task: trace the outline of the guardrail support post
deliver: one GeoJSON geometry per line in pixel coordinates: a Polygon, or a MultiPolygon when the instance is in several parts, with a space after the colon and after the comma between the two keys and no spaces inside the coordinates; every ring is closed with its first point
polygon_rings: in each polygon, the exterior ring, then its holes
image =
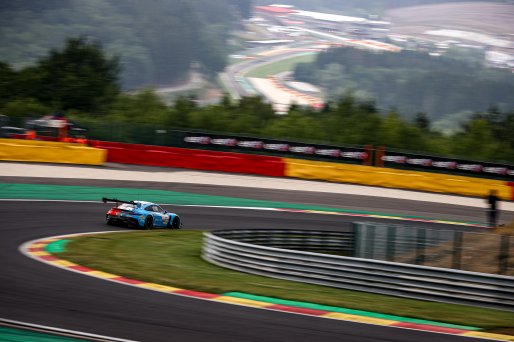
{"type": "Polygon", "coordinates": [[[388,226],[387,229],[387,235],[386,256],[386,260],[389,261],[394,262],[396,249],[395,250],[396,244],[396,227],[392,226],[388,226]]]}
{"type": "Polygon", "coordinates": [[[369,259],[373,259],[374,255],[375,239],[375,231],[376,227],[371,225],[366,225],[365,242],[365,250],[364,257],[369,259]]]}
{"type": "Polygon", "coordinates": [[[499,261],[499,274],[505,275],[507,273],[509,265],[509,254],[510,240],[510,236],[508,235],[501,235],[500,246],[499,257],[498,255],[499,261]]]}
{"type": "Polygon", "coordinates": [[[460,231],[454,231],[453,242],[453,249],[452,268],[455,269],[461,269],[462,247],[463,237],[463,233],[460,231]]]}
{"type": "Polygon", "coordinates": [[[425,260],[425,254],[426,232],[424,228],[418,228],[417,231],[416,251],[416,255],[415,264],[419,265],[423,265],[425,260]]]}
{"type": "Polygon", "coordinates": [[[360,227],[359,223],[352,222],[352,231],[353,235],[352,248],[352,257],[358,257],[358,252],[360,247],[359,240],[359,234],[360,232],[359,225],[360,227]]]}

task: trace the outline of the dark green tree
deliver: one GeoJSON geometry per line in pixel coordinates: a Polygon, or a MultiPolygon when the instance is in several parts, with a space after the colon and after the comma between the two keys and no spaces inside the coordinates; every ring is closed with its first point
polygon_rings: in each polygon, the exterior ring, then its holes
{"type": "Polygon", "coordinates": [[[190,127],[190,114],[197,109],[197,105],[194,97],[179,96],[175,101],[171,109],[170,114],[165,123],[175,128],[186,128],[190,127]]]}
{"type": "Polygon", "coordinates": [[[420,129],[425,131],[429,130],[430,126],[430,120],[426,114],[427,113],[419,112],[418,112],[415,117],[414,121],[415,125],[416,126],[420,129]]]}
{"type": "Polygon", "coordinates": [[[492,157],[497,151],[499,147],[499,141],[495,139],[490,125],[485,119],[477,117],[473,119],[465,125],[465,131],[455,136],[453,140],[453,153],[457,155],[466,156],[476,160],[485,160],[492,159],[492,157]]]}
{"type": "Polygon", "coordinates": [[[16,73],[11,67],[10,65],[4,62],[0,62],[0,105],[15,97],[16,95],[16,91],[17,90],[13,89],[15,83],[16,73]]]}
{"type": "Polygon", "coordinates": [[[117,81],[119,71],[118,58],[106,56],[99,43],[89,41],[85,38],[74,38],[68,40],[62,50],[51,50],[49,55],[39,62],[37,67],[39,74],[39,84],[35,85],[38,93],[34,96],[42,102],[64,110],[72,109],[94,113],[98,113],[110,105],[120,91],[117,81]]]}

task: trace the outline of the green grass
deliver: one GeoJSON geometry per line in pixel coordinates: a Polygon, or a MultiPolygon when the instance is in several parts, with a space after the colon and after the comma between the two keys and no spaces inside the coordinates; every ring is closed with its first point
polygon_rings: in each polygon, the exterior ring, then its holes
{"type": "Polygon", "coordinates": [[[226,269],[211,264],[201,259],[202,231],[166,231],[156,230],[122,233],[113,233],[79,237],[74,239],[66,246],[67,250],[58,255],[63,258],[91,268],[140,280],[187,289],[220,294],[231,292],[243,292],[258,295],[376,312],[395,315],[477,327],[492,331],[497,329],[514,327],[514,313],[510,312],[465,306],[421,301],[340,289],[281,280],[248,274],[226,269]]]}
{"type": "Polygon", "coordinates": [[[0,341],[9,342],[21,342],[25,341],[36,342],[87,342],[87,340],[83,339],[74,338],[54,335],[41,332],[34,331],[27,329],[21,329],[6,327],[0,327],[0,341]]]}
{"type": "Polygon", "coordinates": [[[290,58],[290,59],[283,60],[258,67],[252,70],[245,74],[245,77],[250,77],[265,78],[271,75],[278,74],[282,72],[293,70],[296,64],[301,63],[309,63],[314,61],[317,55],[313,54],[308,54],[290,58]]]}

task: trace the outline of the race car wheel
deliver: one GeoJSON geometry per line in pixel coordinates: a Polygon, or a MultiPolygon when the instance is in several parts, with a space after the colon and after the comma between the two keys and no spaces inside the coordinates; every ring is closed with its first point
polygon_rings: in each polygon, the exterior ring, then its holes
{"type": "Polygon", "coordinates": [[[169,224],[169,228],[174,229],[180,229],[181,225],[181,222],[179,217],[175,217],[169,224]]]}
{"type": "Polygon", "coordinates": [[[112,225],[110,226],[115,225],[115,221],[111,219],[109,219],[106,221],[107,225],[112,225]]]}
{"type": "Polygon", "coordinates": [[[144,227],[146,229],[152,229],[153,227],[153,217],[151,216],[147,216],[145,220],[144,227]]]}

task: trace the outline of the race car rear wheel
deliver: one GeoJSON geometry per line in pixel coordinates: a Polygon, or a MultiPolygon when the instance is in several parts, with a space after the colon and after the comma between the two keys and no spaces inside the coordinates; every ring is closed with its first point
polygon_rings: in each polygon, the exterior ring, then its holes
{"type": "Polygon", "coordinates": [[[169,224],[169,228],[174,229],[180,229],[181,225],[181,222],[179,217],[175,217],[169,224]]]}
{"type": "Polygon", "coordinates": [[[153,217],[151,216],[147,216],[144,223],[144,228],[147,229],[152,229],[153,227],[153,217]]]}

